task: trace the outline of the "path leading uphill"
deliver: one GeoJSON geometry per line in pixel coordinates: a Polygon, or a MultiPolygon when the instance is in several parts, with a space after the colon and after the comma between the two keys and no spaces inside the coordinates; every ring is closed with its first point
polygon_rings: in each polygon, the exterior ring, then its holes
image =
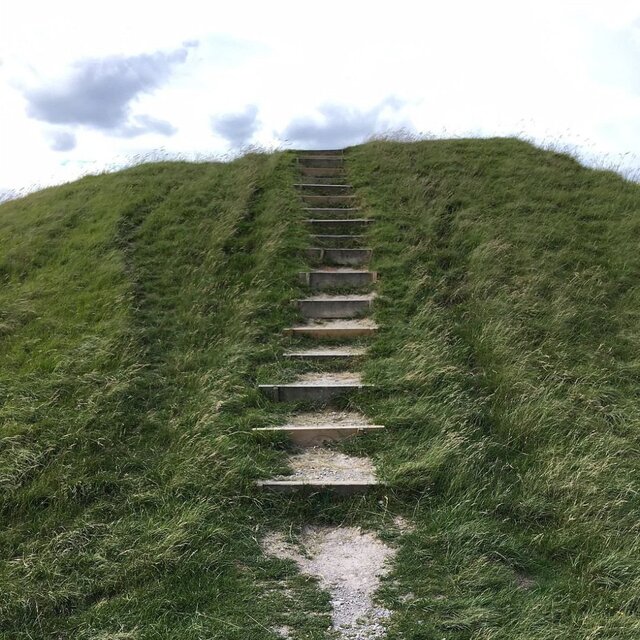
{"type": "Polygon", "coordinates": [[[344,455],[323,446],[365,432],[382,430],[383,426],[370,424],[364,416],[355,412],[337,410],[336,403],[342,407],[344,396],[370,386],[363,383],[357,365],[366,353],[366,340],[377,332],[377,324],[369,317],[374,302],[377,273],[368,268],[373,250],[364,246],[363,231],[374,221],[360,213],[351,185],[346,184],[343,151],[309,151],[298,154],[300,178],[296,186],[300,193],[313,245],[305,252],[310,269],[299,274],[300,281],[308,291],[308,296],[294,301],[300,313],[301,324],[283,330],[292,340],[292,348],[284,354],[285,358],[311,363],[313,372],[302,374],[293,382],[260,385],[262,392],[275,402],[308,403],[317,410],[291,414],[288,424],[259,430],[285,432],[300,449],[289,458],[292,475],[271,478],[258,483],[264,490],[285,491],[329,489],[342,495],[364,491],[378,484],[371,460],[344,455]]]}

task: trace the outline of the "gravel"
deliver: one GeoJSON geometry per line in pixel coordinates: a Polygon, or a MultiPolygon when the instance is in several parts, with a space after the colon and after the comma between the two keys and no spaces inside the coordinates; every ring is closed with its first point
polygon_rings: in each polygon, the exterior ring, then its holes
{"type": "Polygon", "coordinates": [[[292,415],[290,420],[283,426],[292,427],[338,426],[360,426],[369,424],[371,422],[365,416],[357,412],[347,411],[336,411],[324,410],[326,411],[308,412],[303,412],[292,415]]]}
{"type": "Polygon", "coordinates": [[[361,376],[359,373],[347,372],[320,373],[316,372],[310,372],[299,376],[295,381],[295,384],[300,385],[319,385],[342,384],[362,384],[361,376]]]}
{"type": "Polygon", "coordinates": [[[321,586],[330,593],[332,608],[332,627],[344,640],[376,640],[385,634],[385,620],[391,615],[390,611],[373,603],[372,597],[379,585],[381,577],[389,573],[389,563],[396,552],[372,534],[355,527],[309,527],[303,529],[300,549],[279,533],[269,534],[263,541],[263,548],[266,553],[277,558],[293,560],[303,573],[318,578],[321,586]]]}
{"type": "Polygon", "coordinates": [[[376,483],[375,467],[369,458],[349,456],[342,453],[321,448],[310,448],[289,457],[288,462],[292,470],[292,474],[274,477],[274,480],[297,480],[309,482],[340,482],[344,481],[351,482],[376,483]]]}

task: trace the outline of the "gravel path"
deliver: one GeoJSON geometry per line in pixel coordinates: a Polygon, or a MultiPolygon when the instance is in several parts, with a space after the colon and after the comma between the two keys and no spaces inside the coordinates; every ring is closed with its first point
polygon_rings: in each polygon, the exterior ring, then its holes
{"type": "Polygon", "coordinates": [[[374,604],[372,598],[380,583],[380,578],[389,572],[389,563],[396,552],[372,534],[355,527],[306,527],[301,537],[302,549],[291,543],[280,533],[268,535],[263,541],[263,549],[267,554],[282,559],[294,560],[303,573],[317,577],[322,587],[329,591],[333,610],[332,617],[333,630],[346,640],[373,640],[383,637],[385,630],[384,622],[390,615],[390,611],[374,604]]]}

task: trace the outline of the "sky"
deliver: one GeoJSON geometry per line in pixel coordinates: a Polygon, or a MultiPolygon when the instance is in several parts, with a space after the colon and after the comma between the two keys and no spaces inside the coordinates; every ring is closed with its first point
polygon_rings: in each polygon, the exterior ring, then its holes
{"type": "Polygon", "coordinates": [[[170,3],[142,0],[113,1],[97,4],[82,0],[0,2],[0,195],[66,182],[87,173],[113,169],[148,157],[229,158],[253,146],[268,148],[333,148],[358,143],[375,136],[403,133],[440,137],[516,135],[544,146],[567,149],[587,164],[618,169],[627,175],[640,175],[640,0],[503,2],[491,1],[324,0],[320,2],[186,0],[170,3]]]}

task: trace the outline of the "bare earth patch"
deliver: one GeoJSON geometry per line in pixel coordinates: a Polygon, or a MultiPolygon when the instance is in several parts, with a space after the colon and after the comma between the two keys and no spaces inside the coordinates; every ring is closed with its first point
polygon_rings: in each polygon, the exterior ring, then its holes
{"type": "Polygon", "coordinates": [[[363,415],[357,412],[349,411],[324,410],[315,412],[303,412],[292,415],[290,421],[284,426],[320,426],[324,425],[341,426],[356,426],[369,424],[369,420],[363,415]]]}
{"type": "Polygon", "coordinates": [[[356,385],[362,384],[362,380],[360,374],[356,372],[330,372],[324,373],[311,372],[299,375],[294,384],[301,385],[308,385],[312,386],[319,385],[331,385],[335,384],[356,385]]]}
{"type": "Polygon", "coordinates": [[[376,483],[375,468],[370,458],[349,456],[341,453],[321,448],[308,448],[297,454],[292,455],[287,459],[293,473],[285,476],[279,476],[274,479],[299,480],[311,482],[332,481],[367,482],[376,483]]]}
{"type": "Polygon", "coordinates": [[[372,598],[380,583],[380,578],[389,572],[389,563],[395,554],[394,550],[373,535],[355,527],[306,527],[301,536],[302,549],[291,543],[280,533],[270,534],[264,538],[262,545],[266,554],[281,559],[293,560],[303,573],[318,578],[321,586],[330,593],[332,608],[332,626],[345,640],[374,640],[382,637],[385,631],[384,621],[391,615],[390,611],[373,603],[372,598]]]}

